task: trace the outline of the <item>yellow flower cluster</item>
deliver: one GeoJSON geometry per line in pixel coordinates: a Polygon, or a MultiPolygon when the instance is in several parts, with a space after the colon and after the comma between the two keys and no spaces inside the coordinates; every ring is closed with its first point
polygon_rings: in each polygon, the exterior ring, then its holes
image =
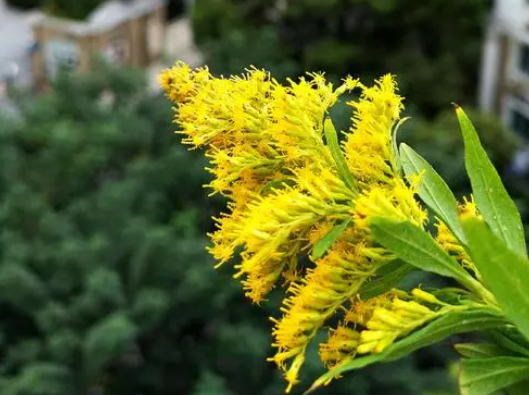
{"type": "MultiPolygon", "coordinates": [[[[461,264],[461,265],[474,274],[476,278],[481,279],[480,274],[467,252],[461,243],[451,231],[445,223],[438,219],[436,225],[437,230],[436,241],[445,251],[457,259],[461,264]]],[[[459,205],[459,216],[461,220],[468,218],[475,218],[483,222],[483,217],[478,213],[476,205],[473,198],[468,199],[464,196],[463,203],[459,205]]]]}
{"type": "Polygon", "coordinates": [[[348,78],[336,91],[320,74],[312,74],[298,82],[290,81],[287,87],[281,85],[262,70],[252,69],[245,76],[226,79],[213,77],[206,68],[192,70],[184,64],[180,63],[160,75],[160,84],[176,104],[176,120],[185,136],[184,142],[196,148],[205,148],[211,164],[209,171],[215,176],[210,185],[214,193],[220,193],[230,198],[229,211],[217,218],[218,230],[211,235],[213,243],[210,251],[221,264],[231,259],[237,249],[243,248],[237,276],[242,278],[247,294],[256,303],[262,302],[283,272],[289,282],[296,278],[297,254],[306,244],[305,240],[310,229],[323,221],[343,220],[350,217],[352,192],[332,169],[332,157],[322,138],[322,131],[325,115],[341,94],[354,88],[358,82],[348,78]]]}
{"type": "Polygon", "coordinates": [[[210,250],[220,265],[239,255],[235,277],[240,278],[247,295],[255,303],[262,303],[281,278],[286,294],[281,307],[281,316],[273,318],[273,345],[278,352],[270,359],[282,369],[289,384],[287,392],[296,384],[308,344],[332,316],[342,313],[349,306],[343,322],[331,332],[330,338],[321,348],[321,358],[330,367],[358,354],[381,351],[394,341],[436,316],[443,309],[434,302],[421,299],[421,290],[409,295],[398,290],[363,302],[358,296],[361,287],[374,276],[378,269],[394,259],[393,255],[375,242],[370,229],[370,218],[379,217],[410,221],[422,228],[427,220],[426,212],[417,201],[415,194],[418,179],[406,180],[402,177],[394,147],[393,135],[403,108],[394,77],[385,75],[371,87],[349,77],[336,88],[320,74],[312,74],[282,86],[263,70],[251,69],[241,77],[216,78],[205,68],[193,70],[180,62],[160,76],[160,83],[175,105],[176,119],[186,144],[206,150],[213,179],[208,187],[229,199],[228,210],[217,219],[217,230],[210,235],[213,243],[210,250]],[[347,103],[353,110],[352,125],[339,149],[343,163],[339,163],[324,130],[329,110],[343,94],[354,90],[358,92],[358,99],[347,103]],[[315,246],[341,223],[348,226],[332,240],[324,254],[315,254],[315,246]],[[354,188],[347,181],[343,171],[348,171],[355,181],[354,188]],[[309,256],[310,262],[297,259],[303,253],[309,256]]]}
{"type": "Polygon", "coordinates": [[[434,319],[451,311],[467,309],[467,306],[450,305],[442,302],[434,295],[417,288],[409,294],[399,290],[394,290],[364,302],[360,300],[352,300],[350,308],[346,312],[344,321],[340,324],[336,330],[332,330],[326,343],[320,344],[320,358],[329,368],[353,359],[357,354],[364,354],[374,352],[378,353],[383,351],[399,338],[404,336],[434,319]]]}

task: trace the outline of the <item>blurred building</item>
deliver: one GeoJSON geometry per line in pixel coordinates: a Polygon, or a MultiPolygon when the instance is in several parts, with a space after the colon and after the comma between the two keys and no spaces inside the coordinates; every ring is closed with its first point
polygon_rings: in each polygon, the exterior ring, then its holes
{"type": "Polygon", "coordinates": [[[76,21],[57,18],[43,14],[33,25],[34,36],[37,48],[33,53],[31,62],[34,81],[38,86],[53,78],[60,66],[75,70],[84,71],[89,70],[94,56],[100,56],[110,62],[127,66],[141,67],[145,68],[161,59],[163,50],[165,31],[165,0],[132,0],[126,1],[112,0],[97,7],[85,21],[76,21]]]}
{"type": "Polygon", "coordinates": [[[0,107],[7,105],[7,93],[9,86],[32,87],[42,88],[55,76],[59,68],[66,68],[75,71],[85,71],[90,70],[93,58],[98,56],[115,64],[144,68],[146,70],[151,88],[155,90],[159,89],[156,79],[159,71],[178,58],[193,66],[202,64],[202,57],[194,44],[191,25],[186,12],[192,5],[192,0],[110,0],[101,4],[86,19],[81,21],[50,16],[39,10],[23,11],[7,6],[5,0],[0,0],[0,107]]]}
{"type": "Polygon", "coordinates": [[[13,10],[6,5],[4,0],[0,0],[0,100],[4,97],[9,84],[15,84],[19,86],[29,86],[32,84],[31,65],[30,59],[34,47],[34,43],[32,29],[32,22],[38,17],[38,13],[32,12],[13,10]]]}
{"type": "Polygon", "coordinates": [[[496,113],[503,119],[504,123],[511,127],[525,139],[529,140],[529,0],[496,0],[493,13],[487,30],[481,76],[480,99],[481,108],[496,113]]]}

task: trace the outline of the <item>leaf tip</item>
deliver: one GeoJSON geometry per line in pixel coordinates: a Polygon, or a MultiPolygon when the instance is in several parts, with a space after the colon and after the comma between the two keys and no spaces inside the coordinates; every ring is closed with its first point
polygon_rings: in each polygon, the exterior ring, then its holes
{"type": "Polygon", "coordinates": [[[330,117],[326,117],[324,121],[324,130],[335,131],[335,128],[331,118],[330,117]]]}
{"type": "Polygon", "coordinates": [[[319,247],[316,245],[313,249],[312,254],[312,258],[315,259],[319,259],[324,255],[325,251],[323,248],[319,247]]]}
{"type": "Polygon", "coordinates": [[[410,146],[403,142],[402,141],[399,145],[399,152],[401,152],[406,151],[410,149],[410,146]]]}
{"type": "Polygon", "coordinates": [[[311,387],[304,392],[303,395],[308,395],[313,393],[322,386],[323,382],[322,384],[321,380],[316,380],[311,386],[311,387]]]}

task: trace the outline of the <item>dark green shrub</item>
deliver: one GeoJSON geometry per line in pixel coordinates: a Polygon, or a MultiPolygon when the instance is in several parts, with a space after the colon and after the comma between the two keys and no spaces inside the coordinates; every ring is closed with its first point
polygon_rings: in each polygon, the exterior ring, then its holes
{"type": "MultiPolygon", "coordinates": [[[[325,71],[341,77],[349,73],[367,80],[389,72],[398,75],[401,88],[410,103],[419,107],[422,113],[430,117],[435,115],[456,99],[462,104],[474,102],[483,35],[489,4],[480,0],[449,2],[439,0],[424,2],[413,0],[396,1],[374,0],[305,0],[278,2],[262,0],[196,0],[193,15],[194,32],[199,44],[226,42],[233,30],[239,31],[242,37],[247,37],[248,44],[238,48],[264,47],[250,35],[245,36],[245,32],[261,26],[269,26],[275,31],[279,39],[275,49],[296,63],[298,73],[309,71],[325,71]]],[[[241,64],[253,64],[254,53],[241,50],[235,56],[241,64]]],[[[207,49],[215,47],[211,45],[204,47],[209,62],[214,64],[219,51],[211,52],[207,49]]],[[[273,67],[274,61],[270,60],[266,66],[273,67]]],[[[221,68],[213,71],[227,72],[221,68]]]]}
{"type": "MultiPolygon", "coordinates": [[[[0,156],[4,165],[0,171],[0,326],[3,358],[0,364],[0,393],[5,394],[84,394],[90,389],[102,388],[108,393],[118,393],[121,383],[129,383],[139,367],[145,367],[145,373],[132,381],[133,390],[156,388],[148,379],[153,358],[149,353],[164,336],[171,338],[176,354],[183,349],[178,344],[187,325],[192,325],[190,314],[178,312],[199,303],[196,298],[223,294],[226,302],[240,296],[237,289],[214,291],[221,278],[212,270],[204,251],[205,241],[200,235],[210,228],[209,213],[197,215],[204,193],[201,186],[205,181],[202,161],[177,146],[178,137],[169,132],[170,110],[164,100],[147,93],[140,74],[106,69],[82,78],[64,75],[56,81],[51,92],[22,107],[20,119],[3,118],[0,124],[0,156]],[[180,323],[171,321],[177,331],[169,335],[167,319],[180,315],[180,323]]],[[[192,373],[178,384],[189,391],[196,378],[192,373]]],[[[209,320],[201,314],[195,326],[201,331],[209,320]]],[[[162,379],[157,385],[161,394],[166,392],[162,379]]]]}
{"type": "Polygon", "coordinates": [[[6,0],[6,3],[14,7],[20,8],[23,9],[29,9],[38,7],[42,5],[42,0],[6,0]]]}
{"type": "Polygon", "coordinates": [[[295,61],[289,59],[281,49],[280,40],[276,31],[269,26],[250,30],[237,30],[235,29],[227,31],[223,40],[215,41],[204,44],[203,48],[206,55],[206,63],[213,71],[228,74],[236,75],[242,72],[250,65],[260,68],[265,68],[271,72],[277,79],[282,80],[299,72],[298,67],[295,61]],[[239,55],[244,53],[244,57],[239,55]]]}

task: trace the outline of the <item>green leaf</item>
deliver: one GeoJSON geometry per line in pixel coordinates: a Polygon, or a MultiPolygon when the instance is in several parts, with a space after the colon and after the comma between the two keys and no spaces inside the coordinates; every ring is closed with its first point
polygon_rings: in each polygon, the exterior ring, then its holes
{"type": "Polygon", "coordinates": [[[395,157],[396,163],[396,167],[398,172],[401,172],[402,166],[400,155],[398,154],[399,152],[397,145],[397,135],[400,128],[404,123],[410,119],[410,117],[401,118],[398,122],[394,127],[392,133],[392,142],[393,152],[395,157]]]}
{"type": "Polygon", "coordinates": [[[529,394],[529,380],[526,380],[522,382],[519,382],[505,389],[508,395],[527,395],[528,392],[529,394]]]}
{"type": "Polygon", "coordinates": [[[266,194],[274,190],[275,189],[283,189],[286,187],[294,184],[293,180],[287,177],[284,177],[284,178],[273,180],[269,182],[262,187],[261,192],[262,194],[266,194]]]}
{"type": "Polygon", "coordinates": [[[461,363],[461,372],[459,380],[460,388],[462,395],[489,395],[494,393],[499,390],[529,378],[529,359],[518,357],[492,357],[488,358],[479,358],[463,359],[461,363]]]}
{"type": "Polygon", "coordinates": [[[477,309],[447,314],[436,320],[430,324],[405,338],[386,350],[384,358],[385,361],[393,361],[401,358],[419,349],[438,342],[451,335],[459,333],[504,327],[508,324],[504,318],[487,309],[477,309]]]}
{"type": "Polygon", "coordinates": [[[529,266],[526,258],[518,255],[511,250],[489,229],[485,223],[474,218],[470,218],[462,222],[465,231],[471,256],[485,283],[495,296],[500,306],[508,317],[517,327],[524,336],[529,340],[529,266]]]}
{"type": "Polygon", "coordinates": [[[376,276],[374,278],[363,284],[359,292],[361,299],[365,300],[373,298],[386,292],[397,286],[399,284],[406,274],[413,270],[412,266],[398,259],[384,265],[376,272],[376,276]]]}
{"type": "Polygon", "coordinates": [[[332,245],[334,242],[347,227],[351,222],[353,218],[351,217],[340,224],[334,227],[321,239],[316,242],[313,248],[313,257],[317,259],[321,258],[325,253],[332,245]]]}
{"type": "Polygon", "coordinates": [[[458,214],[458,203],[452,192],[446,183],[427,161],[405,143],[400,144],[400,158],[405,174],[409,177],[416,175],[422,174],[421,180],[418,186],[418,193],[427,206],[431,208],[440,219],[449,227],[459,240],[464,240],[464,235],[458,214]]]}
{"type": "Polygon", "coordinates": [[[337,134],[334,126],[330,118],[326,118],[324,122],[324,133],[327,145],[335,162],[338,172],[340,176],[346,185],[353,191],[358,192],[353,175],[350,171],[346,161],[341,150],[338,140],[337,134]]]}
{"type": "Polygon", "coordinates": [[[462,356],[466,358],[485,357],[491,357],[506,354],[503,348],[491,343],[462,343],[454,345],[454,347],[458,353],[462,356]]]}
{"type": "Polygon", "coordinates": [[[411,223],[407,221],[398,222],[384,218],[374,218],[371,223],[371,228],[377,242],[394,253],[400,259],[420,269],[438,274],[442,276],[453,278],[472,290],[477,288],[479,284],[460,266],[458,262],[444,251],[434,240],[430,234],[411,223]]]}
{"type": "Polygon", "coordinates": [[[483,309],[450,313],[443,316],[434,321],[387,348],[384,352],[355,359],[342,365],[337,366],[318,378],[306,393],[312,392],[332,379],[342,375],[348,371],[359,369],[377,362],[389,362],[394,361],[406,356],[419,349],[438,342],[451,335],[460,333],[505,327],[507,323],[504,319],[489,310],[483,309]]]}
{"type": "MultiPolygon", "coordinates": [[[[508,331],[498,332],[500,331],[493,331],[491,334],[491,338],[493,341],[504,349],[508,350],[513,353],[529,357],[529,349],[518,341],[522,340],[526,340],[522,338],[515,341],[512,337],[508,335],[508,331]]],[[[516,330],[516,334],[521,337],[517,331],[516,330]]]]}
{"type": "Polygon", "coordinates": [[[488,157],[470,120],[461,108],[457,105],[456,112],[462,132],[465,146],[465,165],[470,179],[475,200],[479,211],[483,216],[494,234],[506,243],[511,250],[526,257],[527,253],[521,218],[516,206],[508,194],[496,170],[488,157]]]}

